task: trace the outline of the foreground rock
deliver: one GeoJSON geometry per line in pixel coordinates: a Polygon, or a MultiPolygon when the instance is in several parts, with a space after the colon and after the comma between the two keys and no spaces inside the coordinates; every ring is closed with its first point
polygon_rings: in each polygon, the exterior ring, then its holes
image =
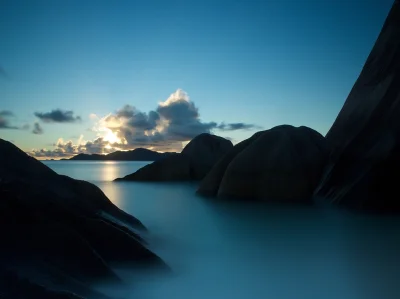
{"type": "Polygon", "coordinates": [[[359,77],[349,95],[335,122],[326,137],[333,149],[330,161],[325,173],[324,178],[315,193],[318,197],[324,201],[351,208],[374,211],[391,212],[400,212],[399,187],[398,187],[400,163],[400,1],[395,1],[391,11],[369,56],[359,77]]]}
{"type": "Polygon", "coordinates": [[[186,146],[182,151],[182,155],[186,156],[190,159],[191,163],[191,171],[192,169],[191,177],[192,179],[199,180],[203,178],[211,169],[219,159],[220,159],[233,148],[232,142],[228,140],[218,136],[207,134],[200,134],[191,141],[186,146]]]}
{"type": "Polygon", "coordinates": [[[146,181],[172,181],[195,180],[201,180],[210,171],[214,164],[230,150],[233,148],[232,142],[223,138],[209,134],[200,134],[191,141],[186,146],[180,154],[173,154],[165,158],[148,165],[140,169],[136,172],[116,180],[118,181],[123,180],[146,181]]]}
{"type": "MultiPolygon", "coordinates": [[[[36,284],[32,283],[27,279],[22,279],[14,273],[10,271],[5,271],[7,272],[0,273],[0,282],[1,296],[0,298],[5,299],[17,299],[21,298],[26,299],[82,299],[84,298],[71,292],[65,291],[55,291],[49,290],[43,286],[36,284]]],[[[98,299],[105,299],[108,297],[105,297],[100,294],[96,294],[98,299]]]]}
{"type": "MultiPolygon", "coordinates": [[[[95,296],[90,288],[91,283],[102,281],[119,281],[119,277],[112,271],[113,266],[125,266],[138,267],[151,265],[165,267],[164,263],[153,253],[147,249],[139,233],[145,229],[140,221],[114,206],[98,187],[88,183],[57,174],[40,162],[29,156],[10,143],[0,139],[0,233],[2,240],[0,251],[0,273],[12,273],[19,279],[29,279],[29,285],[42,285],[49,289],[47,294],[53,294],[51,288],[69,290],[83,296],[100,298],[97,293],[95,296]]],[[[5,286],[0,284],[0,294],[13,292],[5,286]]],[[[54,292],[54,296],[64,296],[54,292]]]]}
{"type": "Polygon", "coordinates": [[[314,189],[319,180],[329,152],[324,137],[317,132],[307,127],[296,127],[285,125],[259,132],[250,138],[238,144],[214,166],[202,182],[198,190],[199,194],[210,196],[229,197],[285,202],[297,202],[310,201],[314,189]]]}

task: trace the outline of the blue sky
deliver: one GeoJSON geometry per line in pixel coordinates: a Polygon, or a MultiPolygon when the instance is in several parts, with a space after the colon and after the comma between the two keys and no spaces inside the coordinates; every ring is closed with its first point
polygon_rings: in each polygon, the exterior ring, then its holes
{"type": "MultiPolygon", "coordinates": [[[[379,33],[394,0],[360,1],[356,0],[338,1],[315,0],[295,1],[274,0],[266,1],[191,1],[104,1],[100,0],[72,1],[0,0],[0,100],[0,111],[11,111],[14,116],[5,116],[10,126],[20,129],[0,129],[0,137],[12,141],[25,150],[46,148],[50,152],[59,138],[63,138],[58,147],[65,152],[67,141],[72,140],[73,153],[86,148],[76,146],[111,133],[120,137],[118,142],[126,143],[122,150],[147,145],[143,133],[132,125],[132,119],[118,118],[126,105],[135,106],[133,117],[141,117],[149,121],[149,111],[159,111],[159,102],[164,102],[174,93],[174,113],[169,132],[150,141],[154,150],[163,142],[171,142],[171,149],[189,136],[188,128],[194,128],[194,132],[212,130],[215,134],[232,138],[235,143],[246,138],[261,128],[266,129],[281,124],[305,125],[325,134],[335,119],[359,73],[379,33]],[[56,109],[73,112],[73,117],[80,116],[80,121],[51,121],[35,116],[35,112],[50,113],[56,109]],[[242,129],[222,130],[222,124],[243,124],[242,129]],[[36,121],[42,130],[42,134],[31,133],[36,121]],[[177,94],[190,99],[190,104],[178,102],[177,94]],[[138,137],[120,141],[127,132],[138,137]],[[182,111],[199,110],[196,115],[182,111]],[[183,121],[190,121],[190,125],[184,126],[183,121]]],[[[147,137],[157,129],[148,127],[147,137]]],[[[109,139],[100,144],[116,142],[115,138],[109,139]]]]}

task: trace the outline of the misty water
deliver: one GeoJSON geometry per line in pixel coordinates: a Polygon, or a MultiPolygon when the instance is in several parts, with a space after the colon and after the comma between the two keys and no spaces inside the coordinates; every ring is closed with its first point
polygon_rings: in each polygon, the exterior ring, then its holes
{"type": "Polygon", "coordinates": [[[128,289],[103,289],[110,294],[123,298],[140,298],[147,299],[160,298],[199,299],[223,298],[237,299],[241,298],[296,299],[383,299],[400,298],[400,222],[398,218],[355,214],[331,209],[299,206],[278,206],[256,203],[205,199],[195,195],[196,183],[141,183],[135,182],[113,183],[113,179],[133,172],[149,162],[90,162],[53,161],[44,163],[59,173],[89,181],[97,185],[120,208],[140,219],[150,231],[145,236],[149,243],[150,249],[157,253],[172,269],[172,275],[142,273],[139,277],[120,272],[129,283],[128,289]]]}

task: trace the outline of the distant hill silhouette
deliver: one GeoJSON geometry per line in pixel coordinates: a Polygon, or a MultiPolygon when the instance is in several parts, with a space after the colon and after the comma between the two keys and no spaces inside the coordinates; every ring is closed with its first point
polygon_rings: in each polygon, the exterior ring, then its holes
{"type": "Polygon", "coordinates": [[[103,161],[156,161],[171,155],[175,153],[167,152],[161,153],[143,148],[139,148],[129,151],[117,151],[106,155],[92,154],[79,154],[69,159],[62,159],[65,160],[80,160],[103,161]]]}

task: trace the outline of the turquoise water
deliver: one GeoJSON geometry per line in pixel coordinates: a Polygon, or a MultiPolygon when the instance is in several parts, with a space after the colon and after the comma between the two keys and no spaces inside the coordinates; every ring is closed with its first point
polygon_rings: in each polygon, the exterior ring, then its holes
{"type": "Polygon", "coordinates": [[[116,205],[140,219],[149,229],[148,239],[151,249],[161,256],[173,270],[173,275],[167,276],[142,274],[138,277],[122,273],[129,283],[126,289],[106,289],[110,294],[130,299],[137,298],[167,298],[190,299],[217,298],[244,299],[248,298],[289,299],[383,299],[400,298],[400,222],[398,218],[357,215],[341,211],[303,207],[286,206],[282,207],[250,202],[225,202],[200,198],[195,195],[196,183],[141,183],[133,182],[113,183],[113,179],[131,173],[148,162],[80,162],[52,161],[44,163],[57,172],[79,179],[84,179],[97,184],[116,205]]]}

